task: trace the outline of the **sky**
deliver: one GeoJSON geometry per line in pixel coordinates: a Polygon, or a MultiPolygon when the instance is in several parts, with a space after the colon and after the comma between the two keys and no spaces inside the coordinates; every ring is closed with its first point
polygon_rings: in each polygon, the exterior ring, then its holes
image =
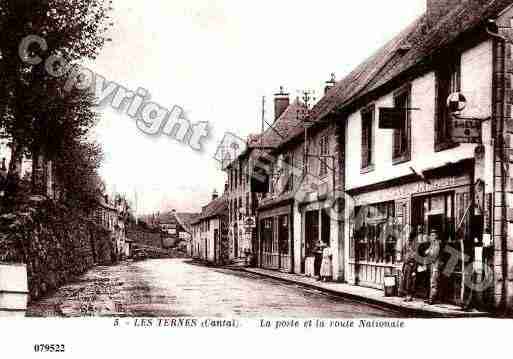
{"type": "Polygon", "coordinates": [[[94,135],[106,151],[101,173],[110,191],[125,193],[134,204],[136,195],[138,215],[173,210],[198,213],[209,201],[214,189],[222,193],[226,177],[214,157],[217,146],[227,131],[244,138],[261,130],[262,96],[267,99],[265,114],[268,123],[273,119],[273,94],[282,86],[294,98],[304,89],[316,91],[318,99],[332,72],[338,81],[425,11],[425,0],[370,0],[348,1],[319,0],[315,1],[279,0],[244,1],[238,0],[113,0],[114,26],[110,35],[112,42],[108,42],[90,68],[107,79],[134,91],[140,87],[149,91],[152,101],[170,109],[176,105],[183,108],[191,122],[209,121],[211,135],[204,143],[201,153],[165,135],[149,136],[140,131],[131,117],[104,107],[94,135]]]}

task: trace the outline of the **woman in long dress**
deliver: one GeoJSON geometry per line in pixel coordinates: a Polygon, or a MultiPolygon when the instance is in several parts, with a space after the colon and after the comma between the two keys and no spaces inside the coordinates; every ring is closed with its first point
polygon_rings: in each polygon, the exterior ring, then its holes
{"type": "Polygon", "coordinates": [[[320,272],[321,280],[325,282],[331,279],[333,275],[332,264],[332,252],[330,247],[325,243],[323,243],[322,261],[321,266],[320,272]]]}

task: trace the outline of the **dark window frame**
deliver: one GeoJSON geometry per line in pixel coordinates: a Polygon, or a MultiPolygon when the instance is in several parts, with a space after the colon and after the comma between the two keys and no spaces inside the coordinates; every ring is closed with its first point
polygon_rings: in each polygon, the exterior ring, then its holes
{"type": "Polygon", "coordinates": [[[400,146],[398,143],[401,135],[400,130],[394,128],[393,134],[392,161],[394,165],[397,164],[408,162],[411,160],[412,145],[412,128],[411,117],[412,97],[412,87],[410,82],[400,88],[394,92],[394,107],[397,107],[397,104],[401,98],[405,96],[407,97],[405,107],[406,105],[406,117],[404,127],[406,147],[399,151],[396,149],[400,146]]]}
{"type": "Polygon", "coordinates": [[[458,146],[458,144],[453,142],[450,137],[451,129],[450,115],[447,108],[447,98],[451,92],[461,91],[461,53],[451,53],[443,55],[440,62],[436,65],[435,74],[435,127],[434,136],[435,152],[446,150],[458,146]]]}
{"type": "Polygon", "coordinates": [[[361,172],[362,174],[374,171],[374,148],[375,142],[374,138],[375,134],[375,104],[370,104],[360,111],[361,117],[361,172]],[[367,126],[369,130],[370,128],[370,133],[365,136],[364,130],[367,126]],[[366,122],[371,122],[368,127],[366,122]],[[370,119],[366,117],[370,115],[370,119]]]}
{"type": "Polygon", "coordinates": [[[320,161],[319,168],[319,177],[322,179],[327,177],[328,175],[328,159],[329,158],[325,157],[329,155],[329,136],[330,135],[326,134],[320,138],[319,143],[319,150],[320,154],[319,163],[320,161]]]}

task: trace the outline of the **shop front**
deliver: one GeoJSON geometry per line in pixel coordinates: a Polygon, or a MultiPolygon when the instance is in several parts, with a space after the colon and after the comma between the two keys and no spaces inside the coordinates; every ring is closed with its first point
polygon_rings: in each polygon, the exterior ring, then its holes
{"type": "MultiPolygon", "coordinates": [[[[459,305],[464,299],[465,264],[472,260],[475,244],[473,239],[482,237],[483,226],[476,225],[482,217],[476,215],[475,204],[474,161],[465,161],[457,164],[430,170],[422,180],[413,176],[396,181],[348,191],[354,202],[348,223],[349,229],[347,277],[349,282],[358,285],[383,289],[386,277],[394,277],[398,288],[400,287],[402,262],[405,246],[411,233],[413,233],[420,257],[430,247],[429,234],[433,231],[439,233],[441,242],[439,259],[444,272],[439,281],[440,301],[459,305]]],[[[417,297],[426,299],[429,295],[430,265],[420,263],[417,270],[417,297]]]]}
{"type": "Polygon", "coordinates": [[[259,210],[258,221],[259,238],[258,253],[258,265],[262,268],[282,271],[292,273],[294,268],[293,238],[292,233],[292,204],[288,202],[279,204],[275,206],[265,206],[259,210]]]}
{"type": "Polygon", "coordinates": [[[302,226],[301,246],[302,250],[301,261],[301,274],[315,277],[319,276],[322,257],[323,246],[331,247],[331,219],[328,210],[324,208],[324,202],[321,201],[308,204],[300,207],[302,226]]]}

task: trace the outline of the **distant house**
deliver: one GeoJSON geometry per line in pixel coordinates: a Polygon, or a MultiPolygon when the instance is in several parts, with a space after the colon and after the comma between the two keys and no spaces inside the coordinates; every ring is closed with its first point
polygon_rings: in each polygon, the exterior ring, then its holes
{"type": "Polygon", "coordinates": [[[176,213],[175,217],[180,225],[184,230],[179,232],[179,238],[186,248],[187,250],[187,254],[192,257],[192,232],[193,230],[192,223],[198,219],[202,215],[199,213],[176,213]]]}
{"type": "Polygon", "coordinates": [[[113,260],[117,260],[125,258],[129,256],[129,245],[127,241],[127,231],[126,227],[128,206],[126,201],[118,199],[111,201],[107,195],[100,198],[93,216],[96,223],[108,230],[111,234],[113,253],[113,260]]]}
{"type": "Polygon", "coordinates": [[[170,212],[156,216],[156,224],[161,230],[163,232],[162,243],[163,248],[168,248],[175,247],[180,242],[189,242],[191,239],[191,222],[201,214],[195,213],[180,213],[174,210],[170,212]]]}
{"type": "Polygon", "coordinates": [[[219,265],[227,264],[229,260],[228,223],[228,201],[225,195],[218,197],[217,192],[214,192],[211,203],[203,207],[201,215],[196,220],[192,222],[192,257],[203,260],[212,264],[219,265]]]}

